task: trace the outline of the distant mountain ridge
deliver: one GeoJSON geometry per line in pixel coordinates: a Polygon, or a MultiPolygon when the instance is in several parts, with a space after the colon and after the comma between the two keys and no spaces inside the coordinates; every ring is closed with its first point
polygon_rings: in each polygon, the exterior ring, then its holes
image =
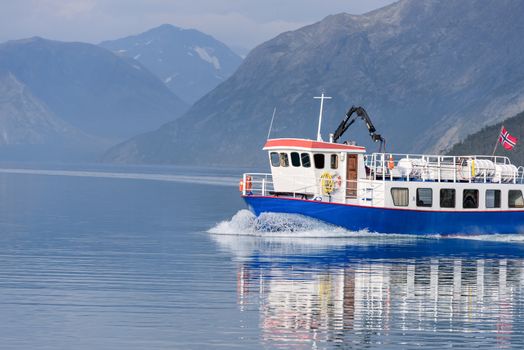
{"type": "Polygon", "coordinates": [[[58,143],[64,138],[71,137],[86,137],[81,132],[55,116],[51,111],[31,94],[28,88],[19,81],[10,73],[0,73],[0,145],[31,144],[44,144],[49,142],[58,143]],[[24,106],[24,108],[17,108],[17,106],[24,106]]]}
{"type": "Polygon", "coordinates": [[[137,60],[155,74],[177,95],[189,103],[193,103],[229,77],[242,62],[241,58],[224,44],[208,35],[196,30],[179,28],[169,24],[165,24],[140,34],[127,37],[120,39],[103,42],[99,45],[117,53],[137,60]]]}
{"type": "MultiPolygon", "coordinates": [[[[379,131],[387,138],[389,149],[395,152],[415,152],[444,150],[467,134],[479,130],[482,126],[502,120],[524,109],[524,22],[520,19],[524,9],[524,2],[516,0],[467,0],[451,2],[427,0],[404,0],[360,16],[344,14],[330,16],[319,22],[294,31],[284,33],[252,50],[234,75],[200,100],[181,118],[165,125],[156,131],[138,136],[110,150],[104,159],[111,161],[156,163],[244,165],[266,163],[266,157],[260,149],[264,142],[273,107],[278,107],[273,132],[274,137],[314,137],[319,104],[311,98],[322,90],[335,98],[327,103],[323,132],[325,136],[334,129],[350,105],[362,105],[367,109],[379,131]]],[[[346,136],[369,146],[364,127],[356,123],[346,136]]]]}
{"type": "Polygon", "coordinates": [[[45,104],[33,96],[28,88],[9,72],[0,72],[0,159],[5,160],[69,160],[73,158],[81,158],[87,156],[95,157],[107,147],[111,144],[105,140],[91,136],[72,126],[58,117],[47,108],[45,104]]]}
{"type": "Polygon", "coordinates": [[[82,146],[86,152],[94,154],[113,143],[143,131],[152,129],[180,115],[187,109],[187,105],[170,91],[154,76],[136,61],[119,57],[107,50],[91,44],[53,41],[36,37],[28,39],[7,42],[0,45],[0,121],[0,145],[37,145],[41,149],[43,145],[57,145],[71,149],[82,146]]]}

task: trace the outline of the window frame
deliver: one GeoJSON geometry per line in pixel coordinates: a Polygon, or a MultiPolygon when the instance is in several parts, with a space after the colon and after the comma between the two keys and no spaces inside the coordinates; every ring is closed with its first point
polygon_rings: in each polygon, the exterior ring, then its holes
{"type": "Polygon", "coordinates": [[[306,168],[310,168],[312,163],[311,162],[311,158],[310,153],[304,152],[302,153],[300,153],[300,155],[301,163],[302,167],[306,168]],[[308,164],[307,165],[305,164],[304,159],[306,155],[308,164]]]}
{"type": "Polygon", "coordinates": [[[290,155],[291,161],[291,165],[294,167],[300,167],[301,165],[301,161],[300,154],[297,152],[291,152],[290,155]],[[293,155],[296,155],[297,159],[296,157],[295,160],[293,155]],[[294,161],[296,160],[297,162],[294,161]]]}
{"type": "Polygon", "coordinates": [[[289,156],[287,152],[281,152],[279,153],[280,157],[280,166],[283,167],[289,167],[289,156]]]}
{"type": "Polygon", "coordinates": [[[409,188],[405,187],[392,187],[390,190],[390,194],[392,199],[393,205],[396,207],[408,207],[409,205],[410,200],[409,199],[409,188]],[[399,190],[407,192],[407,200],[405,205],[401,204],[397,204],[397,203],[395,200],[395,196],[393,193],[393,191],[397,191],[399,190]]]}
{"type": "Polygon", "coordinates": [[[272,167],[280,167],[280,156],[278,152],[270,152],[270,163],[272,167]],[[275,154],[276,158],[273,157],[275,154]],[[276,160],[276,162],[273,161],[276,160]]]}
{"type": "MultiPolygon", "coordinates": [[[[523,208],[524,208],[524,198],[521,190],[508,190],[508,208],[512,209],[523,208]],[[523,204],[521,205],[515,205],[517,204],[510,205],[511,196],[510,193],[512,192],[519,192],[520,194],[520,199],[521,199],[523,204]]],[[[517,201],[516,199],[515,202],[517,201]]]]}
{"type": "Polygon", "coordinates": [[[462,195],[463,193],[462,202],[462,208],[465,209],[478,209],[479,207],[479,190],[477,189],[463,189],[462,195]],[[477,205],[473,207],[465,206],[465,201],[467,197],[466,194],[468,191],[476,194],[476,203],[473,203],[477,205]]]}
{"type": "Polygon", "coordinates": [[[486,189],[485,194],[485,208],[488,209],[500,209],[502,201],[501,200],[501,190],[499,189],[486,189]],[[494,194],[494,199],[493,197],[494,205],[492,206],[488,206],[488,192],[493,192],[494,194]],[[498,194],[498,198],[497,197],[497,192],[498,194]],[[498,200],[498,202],[497,203],[497,198],[498,200]]]}
{"type": "Polygon", "coordinates": [[[339,161],[339,159],[338,154],[331,154],[330,157],[330,168],[334,170],[338,169],[339,161]]]}
{"type": "Polygon", "coordinates": [[[441,188],[439,191],[439,200],[440,208],[446,208],[450,209],[452,208],[456,208],[456,189],[452,188],[441,188]],[[449,191],[452,193],[453,193],[452,199],[453,201],[453,205],[451,206],[444,206],[443,203],[443,194],[442,196],[443,191],[449,191]]]}
{"type": "Polygon", "coordinates": [[[315,169],[325,169],[325,164],[326,166],[325,159],[325,154],[321,153],[314,153],[313,156],[314,163],[315,169]],[[317,166],[317,156],[320,157],[322,157],[322,167],[317,166]]]}
{"type": "Polygon", "coordinates": [[[419,207],[427,207],[431,208],[433,205],[433,189],[431,188],[427,188],[427,187],[425,188],[417,188],[416,191],[416,206],[419,207]],[[422,190],[429,190],[430,194],[430,199],[431,201],[428,206],[428,204],[418,204],[421,203],[419,191],[422,190]]]}

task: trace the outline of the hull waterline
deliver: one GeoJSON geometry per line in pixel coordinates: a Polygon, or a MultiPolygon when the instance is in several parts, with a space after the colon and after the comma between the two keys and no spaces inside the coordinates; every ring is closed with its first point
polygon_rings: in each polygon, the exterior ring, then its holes
{"type": "Polygon", "coordinates": [[[271,196],[249,196],[242,196],[250,209],[256,216],[266,212],[298,214],[306,216],[353,231],[365,230],[372,232],[398,234],[446,235],[511,234],[524,233],[524,211],[429,211],[371,207],[288,198],[282,198],[271,196]]]}

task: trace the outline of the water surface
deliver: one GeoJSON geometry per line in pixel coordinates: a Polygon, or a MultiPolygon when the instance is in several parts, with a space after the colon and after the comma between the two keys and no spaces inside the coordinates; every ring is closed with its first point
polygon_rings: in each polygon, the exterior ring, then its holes
{"type": "Polygon", "coordinates": [[[522,348],[524,341],[524,241],[523,237],[421,238],[349,232],[300,217],[271,214],[256,219],[244,209],[236,188],[237,172],[181,168],[40,169],[5,166],[0,173],[0,338],[5,349],[103,349],[314,348],[396,349],[417,348],[522,348]]]}

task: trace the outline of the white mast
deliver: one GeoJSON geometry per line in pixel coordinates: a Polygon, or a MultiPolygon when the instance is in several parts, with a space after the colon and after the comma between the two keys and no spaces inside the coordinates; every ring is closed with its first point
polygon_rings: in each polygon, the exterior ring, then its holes
{"type": "Polygon", "coordinates": [[[319,119],[317,135],[317,141],[323,141],[321,135],[321,127],[323,112],[323,107],[324,99],[331,99],[332,97],[325,96],[324,93],[323,91],[320,97],[314,97],[314,99],[320,99],[320,106],[319,119]]]}
{"type": "Polygon", "coordinates": [[[276,112],[276,108],[275,106],[273,113],[271,120],[271,121],[268,133],[267,139],[269,139],[272,128],[273,123],[276,112]]]}

